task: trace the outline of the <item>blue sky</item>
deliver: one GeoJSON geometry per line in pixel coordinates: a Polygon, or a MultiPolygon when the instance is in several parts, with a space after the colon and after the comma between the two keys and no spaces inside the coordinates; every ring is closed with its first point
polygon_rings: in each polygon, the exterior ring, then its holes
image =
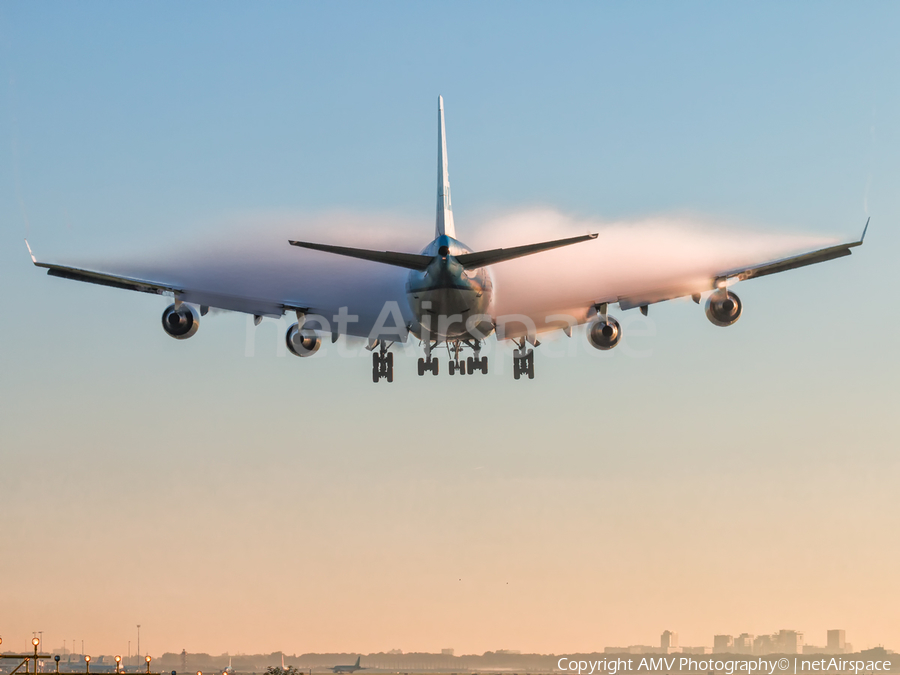
{"type": "Polygon", "coordinates": [[[711,644],[712,634],[798,629],[820,644],[827,628],[843,627],[856,646],[897,643],[896,529],[898,324],[895,311],[900,119],[896,3],[565,3],[318,3],[0,3],[0,7],[0,120],[6,149],[0,167],[0,280],[5,288],[0,357],[0,486],[7,504],[1,532],[31,550],[51,541],[78,560],[2,558],[0,601],[23,618],[0,618],[4,644],[42,627],[51,645],[86,636],[97,650],[118,650],[142,622],[149,650],[272,651],[424,649],[556,651],[654,643],[662,629],[678,630],[685,644],[711,644]],[[436,98],[444,95],[456,225],[463,241],[494,214],[541,206],[580,218],[607,220],[676,215],[770,230],[852,238],[872,216],[867,244],[849,259],[740,285],[746,316],[730,330],[715,330],[690,303],[654,306],[650,356],[544,360],[534,384],[503,377],[417,380],[411,357],[393,387],[371,385],[364,361],[328,357],[303,363],[275,355],[281,329],[272,321],[260,326],[255,357],[246,357],[246,319],[239,315],[212,316],[190,342],[174,342],[159,330],[160,299],[47,278],[29,264],[22,237],[52,259],[121,254],[227,232],[234,224],[342,210],[396,220],[425,245],[434,227],[436,98]]]}

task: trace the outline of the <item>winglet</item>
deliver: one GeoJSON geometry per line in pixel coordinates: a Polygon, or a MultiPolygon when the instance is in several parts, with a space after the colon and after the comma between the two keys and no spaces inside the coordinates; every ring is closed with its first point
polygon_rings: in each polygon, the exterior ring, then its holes
{"type": "Polygon", "coordinates": [[[865,226],[859,241],[859,244],[862,244],[864,241],[869,224],[870,220],[870,217],[868,217],[865,226]]]}
{"type": "Polygon", "coordinates": [[[26,246],[31,257],[33,264],[37,264],[37,261],[35,256],[32,251],[32,250],[26,238],[25,240],[26,246]]]}

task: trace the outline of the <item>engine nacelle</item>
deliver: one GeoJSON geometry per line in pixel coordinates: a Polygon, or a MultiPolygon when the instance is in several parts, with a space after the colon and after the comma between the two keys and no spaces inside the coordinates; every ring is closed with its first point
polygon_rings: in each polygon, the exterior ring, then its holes
{"type": "Polygon", "coordinates": [[[298,357],[307,357],[311,356],[317,352],[321,345],[321,338],[316,334],[314,330],[305,328],[301,329],[297,323],[293,323],[288,330],[286,334],[286,344],[289,352],[298,357]]]}
{"type": "Polygon", "coordinates": [[[165,309],[162,315],[162,325],[166,333],[173,338],[181,340],[189,338],[195,334],[199,328],[200,315],[195,307],[183,303],[179,306],[171,305],[165,309]]]}
{"type": "Polygon", "coordinates": [[[710,295],[706,303],[706,314],[709,320],[715,325],[722,327],[733,325],[740,317],[742,312],[742,303],[737,295],[727,290],[719,290],[710,295]]]}
{"type": "Polygon", "coordinates": [[[617,320],[611,316],[607,315],[606,320],[600,318],[590,324],[587,335],[589,343],[596,349],[601,350],[608,350],[614,348],[620,341],[622,334],[621,328],[617,320]]]}

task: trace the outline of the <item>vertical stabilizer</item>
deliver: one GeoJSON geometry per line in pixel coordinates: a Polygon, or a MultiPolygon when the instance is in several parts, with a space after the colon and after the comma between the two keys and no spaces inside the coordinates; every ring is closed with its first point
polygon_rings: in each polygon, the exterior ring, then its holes
{"type": "Polygon", "coordinates": [[[452,209],[448,170],[447,151],[445,130],[443,98],[439,96],[439,116],[438,123],[439,129],[438,152],[438,182],[437,205],[435,237],[445,235],[456,239],[452,209]]]}

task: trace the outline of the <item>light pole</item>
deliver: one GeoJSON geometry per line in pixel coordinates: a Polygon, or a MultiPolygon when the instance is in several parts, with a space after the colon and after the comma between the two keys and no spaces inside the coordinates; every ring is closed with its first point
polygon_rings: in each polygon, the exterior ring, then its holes
{"type": "Polygon", "coordinates": [[[86,674],[87,674],[91,673],[89,667],[91,658],[90,655],[85,655],[84,657],[86,668],[86,674]]]}
{"type": "Polygon", "coordinates": [[[150,675],[150,670],[151,656],[147,655],[145,659],[146,663],[147,673],[147,675],[150,675]]]}
{"type": "Polygon", "coordinates": [[[140,648],[140,625],[137,625],[137,654],[139,657],[141,653],[140,648]]]}
{"type": "Polygon", "coordinates": [[[120,665],[122,658],[119,654],[115,656],[116,668],[116,674],[118,675],[120,671],[120,665]]]}
{"type": "Polygon", "coordinates": [[[32,642],[34,649],[34,660],[33,671],[36,675],[37,671],[38,653],[38,647],[40,643],[40,639],[34,636],[32,642]]]}
{"type": "Polygon", "coordinates": [[[57,675],[59,674],[59,669],[60,655],[58,654],[54,656],[54,658],[56,666],[56,671],[57,675]]]}

